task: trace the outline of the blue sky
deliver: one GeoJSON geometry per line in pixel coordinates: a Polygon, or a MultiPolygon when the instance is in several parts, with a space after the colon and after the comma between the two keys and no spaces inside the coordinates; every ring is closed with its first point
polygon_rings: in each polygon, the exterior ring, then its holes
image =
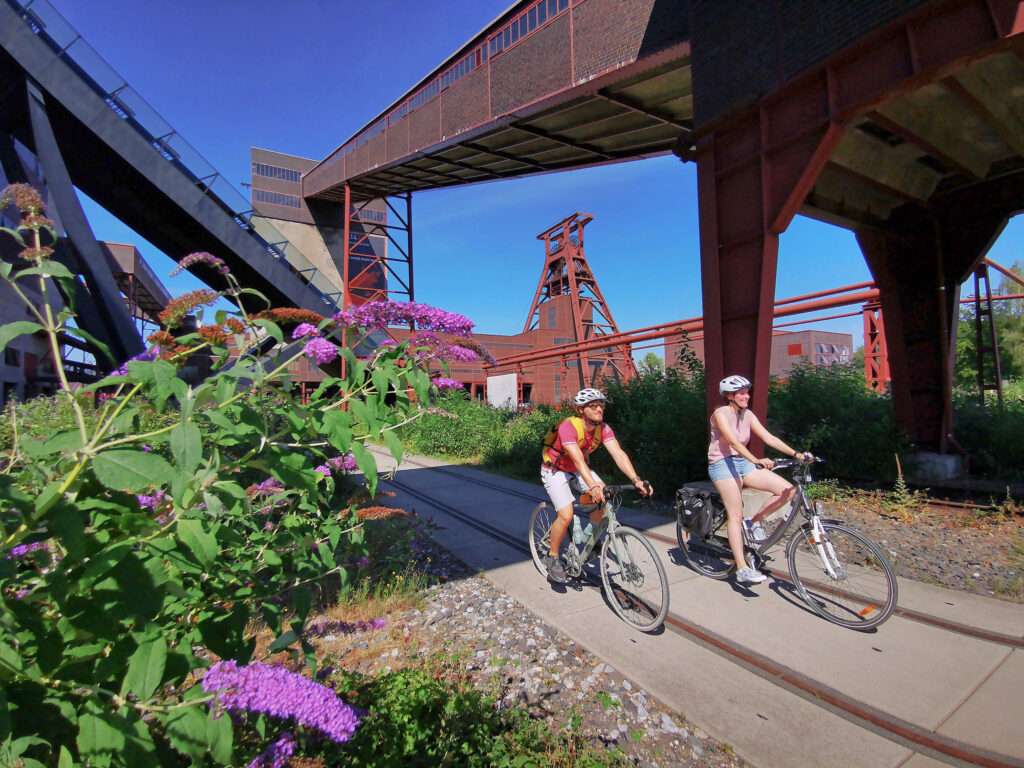
{"type": "MultiPolygon", "coordinates": [[[[399,0],[352,2],[345,0],[182,0],[160,4],[131,0],[49,0],[108,63],[226,178],[239,187],[250,178],[250,146],[321,160],[509,6],[509,0],[446,0],[442,3],[399,0]]],[[[586,254],[621,331],[701,315],[696,166],[664,157],[610,166],[417,194],[413,200],[416,299],[471,317],[480,333],[513,333],[521,331],[543,266],[543,248],[536,235],[577,210],[595,216],[587,229],[586,254]]],[[[776,296],[781,299],[872,279],[851,232],[798,216],[781,240],[776,296]]],[[[172,261],[97,207],[85,202],[98,239],[135,243],[175,294],[199,286],[189,274],[166,280],[172,261]]],[[[989,255],[1004,266],[1023,258],[1024,217],[1015,219],[989,255]]],[[[861,345],[862,321],[859,316],[812,326],[853,334],[855,347],[861,345]]]]}

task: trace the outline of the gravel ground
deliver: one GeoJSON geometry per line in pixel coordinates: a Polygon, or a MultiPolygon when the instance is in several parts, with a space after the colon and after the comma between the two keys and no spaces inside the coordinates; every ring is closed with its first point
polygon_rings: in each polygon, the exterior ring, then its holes
{"type": "MultiPolygon", "coordinates": [[[[423,559],[439,583],[427,589],[421,606],[386,616],[387,630],[344,639],[350,648],[339,664],[370,674],[417,662],[407,649],[414,646],[423,658],[438,652],[458,654],[464,661],[470,684],[497,697],[502,707],[525,708],[557,729],[566,728],[572,712],[581,718],[580,731],[593,745],[619,753],[627,764],[639,766],[687,766],[716,767],[748,765],[726,744],[720,743],[687,721],[685,714],[671,711],[627,678],[548,625],[429,539],[423,559]]],[[[879,513],[877,504],[840,502],[826,505],[826,514],[846,521],[882,545],[894,562],[900,576],[1022,603],[1024,564],[1024,518],[1001,516],[997,521],[972,513],[941,513],[922,506],[902,512],[879,513]]]]}

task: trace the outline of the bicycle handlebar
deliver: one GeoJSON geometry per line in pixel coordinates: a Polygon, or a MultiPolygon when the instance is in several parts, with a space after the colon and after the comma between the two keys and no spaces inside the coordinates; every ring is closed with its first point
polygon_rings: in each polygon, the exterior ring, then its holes
{"type": "Polygon", "coordinates": [[[784,458],[773,460],[774,464],[772,471],[789,468],[793,466],[800,465],[806,467],[814,463],[823,463],[825,460],[817,456],[812,456],[810,460],[801,460],[794,458],[784,458]]]}

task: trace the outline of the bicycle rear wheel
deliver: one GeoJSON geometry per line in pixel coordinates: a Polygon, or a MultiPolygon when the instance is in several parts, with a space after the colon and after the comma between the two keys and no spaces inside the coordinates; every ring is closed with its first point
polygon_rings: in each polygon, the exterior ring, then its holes
{"type": "Polygon", "coordinates": [[[821,521],[825,536],[819,545],[813,542],[809,525],[802,526],[793,534],[787,553],[790,574],[797,589],[813,610],[830,621],[844,627],[865,630],[878,626],[889,618],[897,602],[898,590],[895,574],[890,563],[879,547],[857,531],[833,522],[821,521]]]}
{"type": "Polygon", "coordinates": [[[550,529],[552,524],[557,518],[557,512],[550,503],[545,502],[540,504],[533,510],[530,521],[529,536],[530,549],[535,565],[542,575],[547,576],[547,570],[542,559],[548,555],[550,546],[550,529]]]}
{"type": "Polygon", "coordinates": [[[712,579],[721,580],[728,578],[735,568],[735,563],[725,532],[724,526],[716,530],[713,534],[706,538],[692,535],[677,520],[676,527],[677,542],[687,564],[694,570],[712,579]]]}
{"type": "Polygon", "coordinates": [[[661,626],[668,612],[669,598],[669,587],[664,568],[652,545],[637,530],[621,527],[606,537],[600,560],[600,569],[606,596],[614,611],[625,621],[641,631],[652,631],[661,626]]]}

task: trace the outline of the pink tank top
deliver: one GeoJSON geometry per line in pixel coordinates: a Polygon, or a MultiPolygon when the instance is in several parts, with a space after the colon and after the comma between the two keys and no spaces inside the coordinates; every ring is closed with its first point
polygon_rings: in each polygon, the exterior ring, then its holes
{"type": "MultiPolygon", "coordinates": [[[[726,457],[740,455],[733,447],[717,427],[714,416],[723,411],[728,411],[731,418],[731,406],[727,405],[721,407],[714,412],[711,421],[711,440],[708,451],[708,459],[709,465],[721,460],[726,457]]],[[[750,437],[750,420],[746,410],[740,412],[740,419],[734,427],[741,444],[748,445],[750,437]]]]}

